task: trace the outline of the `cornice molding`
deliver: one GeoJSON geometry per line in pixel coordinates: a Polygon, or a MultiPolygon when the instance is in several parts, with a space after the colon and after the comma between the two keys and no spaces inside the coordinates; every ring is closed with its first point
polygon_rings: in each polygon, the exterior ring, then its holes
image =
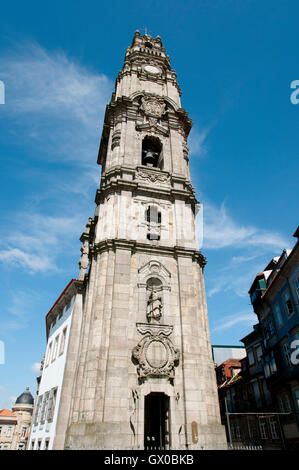
{"type": "Polygon", "coordinates": [[[163,245],[154,245],[151,243],[147,244],[147,243],[138,242],[134,240],[118,239],[106,239],[102,241],[97,243],[92,246],[90,250],[92,255],[95,256],[100,253],[111,250],[115,251],[118,249],[128,250],[134,253],[140,252],[149,254],[154,255],[163,255],[175,257],[176,259],[182,257],[192,258],[192,260],[198,263],[203,269],[207,262],[206,256],[205,258],[200,251],[195,249],[187,248],[180,246],[175,246],[171,247],[163,245]]]}
{"type": "Polygon", "coordinates": [[[120,192],[121,190],[132,191],[134,196],[151,194],[168,198],[173,202],[177,199],[184,200],[188,203],[193,204],[198,204],[199,202],[196,198],[194,189],[190,181],[182,176],[157,169],[144,166],[139,166],[135,168],[123,166],[118,166],[109,170],[102,175],[101,184],[100,188],[96,191],[95,202],[98,205],[104,201],[108,194],[120,192]],[[180,184],[181,188],[173,187],[180,184]]]}

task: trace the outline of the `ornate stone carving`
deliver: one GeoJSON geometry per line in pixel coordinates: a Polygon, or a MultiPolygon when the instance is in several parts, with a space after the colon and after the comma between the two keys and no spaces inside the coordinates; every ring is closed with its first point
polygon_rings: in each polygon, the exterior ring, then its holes
{"type": "Polygon", "coordinates": [[[133,350],[132,353],[133,360],[135,360],[138,365],[137,369],[138,377],[140,382],[144,381],[147,377],[166,377],[171,381],[173,381],[175,374],[174,368],[178,363],[180,354],[179,350],[175,348],[172,342],[168,337],[171,334],[173,327],[169,325],[145,324],[139,323],[137,326],[137,330],[144,336],[133,350]]]}
{"type": "Polygon", "coordinates": [[[145,119],[143,123],[136,122],[136,130],[142,131],[153,132],[161,134],[165,136],[169,136],[169,131],[159,122],[166,111],[166,104],[163,98],[157,95],[145,94],[141,99],[140,109],[144,115],[145,119]]]}
{"type": "Polygon", "coordinates": [[[147,123],[146,121],[145,123],[141,124],[136,123],[136,130],[140,131],[153,132],[160,134],[168,138],[169,134],[169,133],[168,129],[157,123],[158,118],[150,118],[147,123]]]}
{"type": "Polygon", "coordinates": [[[80,250],[82,254],[78,264],[79,264],[80,269],[79,274],[79,280],[84,280],[85,275],[88,267],[89,265],[89,242],[90,230],[93,219],[90,216],[86,225],[86,231],[81,235],[80,240],[82,242],[82,246],[80,250]]]}
{"type": "Polygon", "coordinates": [[[170,184],[170,175],[167,173],[161,173],[161,171],[149,170],[150,169],[141,168],[137,168],[136,178],[143,181],[156,184],[170,184]]]}
{"type": "Polygon", "coordinates": [[[185,142],[183,144],[183,154],[184,158],[188,163],[189,159],[189,149],[185,142]]]}
{"type": "Polygon", "coordinates": [[[165,112],[166,105],[163,99],[153,96],[148,96],[146,95],[142,97],[140,109],[148,116],[152,116],[156,118],[161,118],[162,116],[165,112]]]}
{"type": "MultiPolygon", "coordinates": [[[[153,259],[148,262],[140,268],[139,268],[138,272],[141,277],[142,278],[146,278],[151,275],[154,274],[159,274],[160,277],[165,280],[165,286],[163,282],[163,289],[167,289],[168,287],[170,290],[170,281],[171,275],[170,273],[164,265],[159,261],[155,259],[153,259]]],[[[138,286],[142,287],[142,284],[138,284],[138,286]]]]}
{"type": "Polygon", "coordinates": [[[154,324],[142,323],[137,323],[136,326],[137,326],[137,330],[140,334],[145,335],[162,336],[160,335],[166,336],[170,336],[173,330],[173,326],[169,325],[154,324]]]}

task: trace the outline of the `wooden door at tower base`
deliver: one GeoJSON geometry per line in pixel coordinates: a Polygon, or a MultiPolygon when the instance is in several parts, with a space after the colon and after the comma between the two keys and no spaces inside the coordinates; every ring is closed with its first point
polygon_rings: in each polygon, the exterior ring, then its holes
{"type": "Polygon", "coordinates": [[[170,449],[170,420],[169,397],[163,393],[153,392],[146,396],[145,395],[144,418],[144,449],[149,450],[170,449]]]}

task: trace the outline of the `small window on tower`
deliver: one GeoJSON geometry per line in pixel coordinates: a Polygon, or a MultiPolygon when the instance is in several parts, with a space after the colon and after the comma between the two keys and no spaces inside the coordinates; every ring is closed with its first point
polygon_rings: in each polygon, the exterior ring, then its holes
{"type": "Polygon", "coordinates": [[[161,224],[161,213],[156,206],[149,206],[147,210],[146,211],[146,218],[147,222],[152,222],[156,223],[161,224]]]}
{"type": "Polygon", "coordinates": [[[147,239],[150,240],[160,240],[161,218],[161,213],[156,206],[149,206],[145,214],[145,218],[147,222],[148,228],[147,239]]]}

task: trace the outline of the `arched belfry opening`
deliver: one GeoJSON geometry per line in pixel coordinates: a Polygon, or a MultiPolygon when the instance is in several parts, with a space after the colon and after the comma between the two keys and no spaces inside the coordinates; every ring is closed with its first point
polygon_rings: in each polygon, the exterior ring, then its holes
{"type": "Polygon", "coordinates": [[[156,168],[163,169],[162,145],[160,139],[154,136],[145,136],[142,142],[142,165],[156,168]]]}
{"type": "Polygon", "coordinates": [[[145,401],[144,406],[144,450],[150,450],[169,449],[171,445],[170,424],[170,401],[169,396],[163,393],[153,392],[144,397],[145,401]]]}

